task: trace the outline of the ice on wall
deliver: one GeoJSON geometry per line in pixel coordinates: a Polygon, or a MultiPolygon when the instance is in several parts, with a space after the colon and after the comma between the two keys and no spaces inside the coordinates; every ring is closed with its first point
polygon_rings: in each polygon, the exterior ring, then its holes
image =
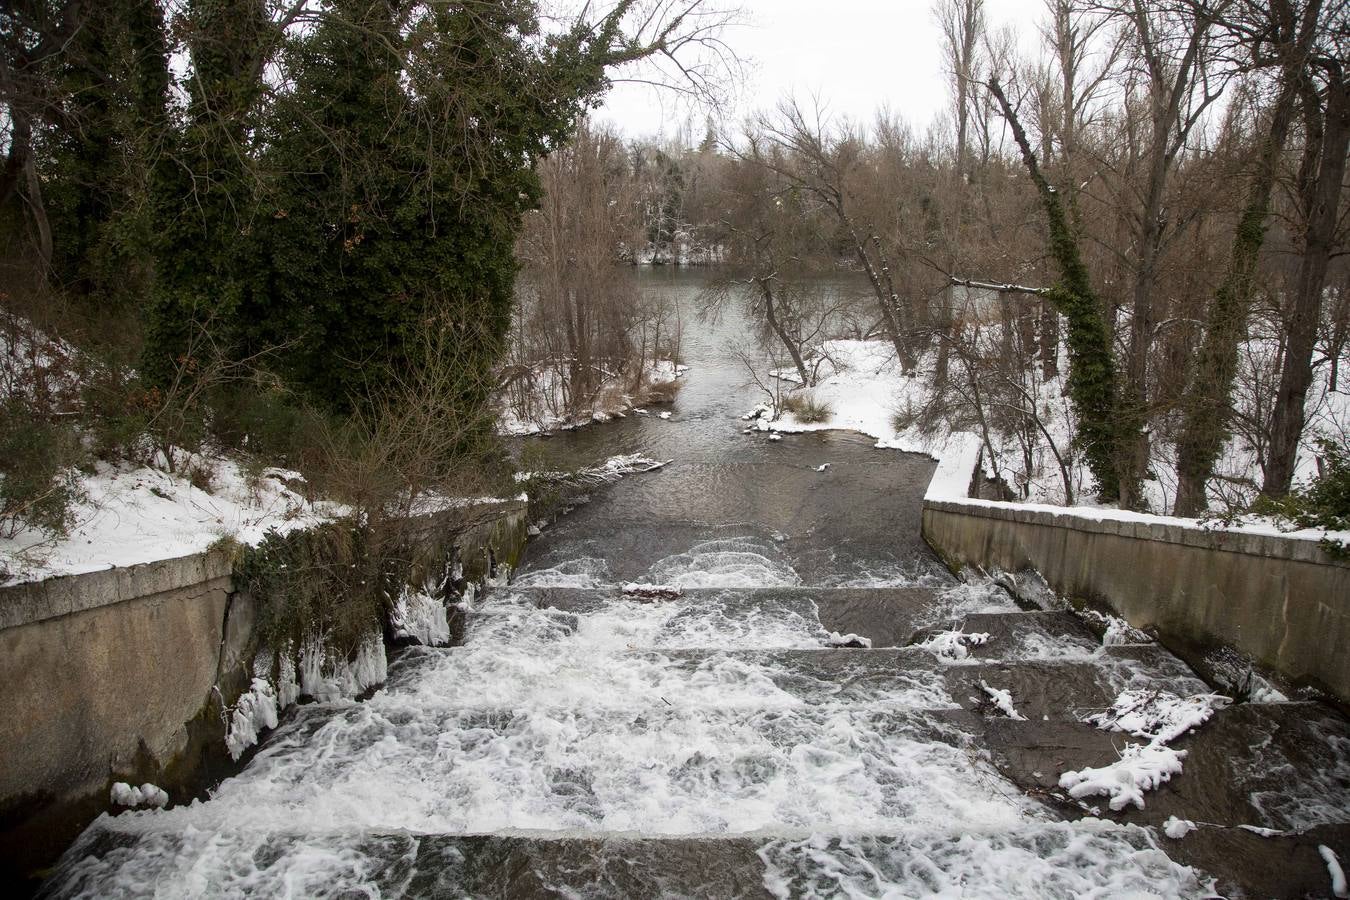
{"type": "Polygon", "coordinates": [[[256,677],[252,680],[250,690],[241,695],[234,707],[227,726],[226,745],[232,759],[238,760],[244,751],[255,744],[265,729],[275,728],[278,722],[278,700],[276,691],[267,679],[256,677]]]}
{"type": "Polygon", "coordinates": [[[390,611],[390,623],[395,637],[412,639],[425,646],[446,646],[450,641],[450,631],[444,603],[438,599],[444,583],[439,587],[432,581],[419,590],[405,585],[390,611]]]}
{"type": "Polygon", "coordinates": [[[371,634],[361,645],[354,660],[343,658],[334,659],[321,640],[313,639],[302,648],[300,659],[300,678],[301,694],[322,702],[328,702],[358,696],[370,688],[381,684],[387,679],[387,661],[383,641],[379,634],[371,634]]]}

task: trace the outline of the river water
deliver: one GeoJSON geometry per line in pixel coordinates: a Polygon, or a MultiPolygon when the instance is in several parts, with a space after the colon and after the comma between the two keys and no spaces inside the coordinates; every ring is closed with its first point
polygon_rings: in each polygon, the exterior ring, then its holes
{"type": "MultiPolygon", "coordinates": [[[[727,342],[745,336],[745,322],[732,313],[716,324],[687,323],[683,350],[690,371],[669,419],[642,415],[538,442],[531,459],[578,464],[628,452],[671,461],[667,468],[606,486],[534,540],[512,585],[495,590],[472,616],[462,647],[409,649],[392,662],[388,684],[365,701],[310,704],[293,711],[240,774],[222,783],[207,802],[99,819],[67,855],[47,890],[54,896],[267,897],[580,896],[945,896],[960,897],[1205,896],[1206,878],[1169,858],[1153,829],[1062,818],[1001,774],[981,747],[979,718],[953,684],[953,666],[923,648],[900,647],[916,629],[970,614],[1023,615],[989,585],[958,585],[919,538],[919,501],[934,464],[924,457],[874,449],[864,437],[824,433],[774,440],[743,432],[739,417],[760,399],[727,342]],[[616,589],[629,580],[683,586],[680,598],[641,603],[616,589]],[[866,630],[877,649],[831,649],[833,631],[866,630]]],[[[1091,639],[1026,632],[1001,658],[1065,659],[1080,669],[1101,655],[1091,639]]],[[[1171,679],[1204,689],[1173,669],[1151,671],[1124,657],[1091,669],[1106,691],[1171,679]]],[[[643,282],[691,304],[703,282],[698,274],[652,273],[643,282]]]]}

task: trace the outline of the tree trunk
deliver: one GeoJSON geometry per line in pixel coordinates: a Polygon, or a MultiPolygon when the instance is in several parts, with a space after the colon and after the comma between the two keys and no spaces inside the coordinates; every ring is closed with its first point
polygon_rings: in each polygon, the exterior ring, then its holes
{"type": "Polygon", "coordinates": [[[798,345],[787,332],[778,317],[775,307],[776,299],[773,291],[771,278],[757,278],[756,281],[760,288],[765,304],[767,323],[789,353],[800,376],[802,387],[811,386],[808,372],[798,345]]]}
{"type": "Polygon", "coordinates": [[[1295,46],[1286,49],[1279,92],[1272,108],[1272,118],[1243,211],[1233,237],[1228,268],[1207,309],[1205,335],[1196,358],[1193,378],[1182,404],[1183,419],[1178,446],[1178,488],[1174,511],[1177,516],[1194,516],[1207,507],[1206,485],[1228,436],[1232,387],[1238,367],[1238,348],[1250,306],[1259,255],[1264,239],[1272,189],[1292,122],[1299,81],[1303,76],[1307,50],[1314,36],[1320,9],[1320,0],[1310,3],[1295,46]]]}
{"type": "Polygon", "coordinates": [[[1305,401],[1312,378],[1312,360],[1329,262],[1334,247],[1339,203],[1346,167],[1346,156],[1350,141],[1350,90],[1340,66],[1332,62],[1329,68],[1326,115],[1321,147],[1319,170],[1307,202],[1306,236],[1288,324],[1288,339],[1272,421],[1270,450],[1262,493],[1275,498],[1289,493],[1295,471],[1298,446],[1305,422],[1305,401]]]}
{"type": "Polygon", "coordinates": [[[996,79],[987,83],[1012,131],[1029,174],[1040,195],[1050,234],[1050,251],[1060,270],[1061,282],[1045,295],[1068,320],[1069,372],[1068,387],[1079,423],[1079,440],[1102,497],[1118,497],[1120,486],[1116,463],[1119,443],[1116,419],[1117,378],[1107,328],[1077,242],[1057,193],[1044,177],[1023,128],[996,79]]]}
{"type": "Polygon", "coordinates": [[[1047,380],[1056,377],[1059,373],[1058,351],[1059,347],[1059,315],[1052,302],[1042,299],[1039,328],[1039,354],[1043,378],[1047,380]]]}

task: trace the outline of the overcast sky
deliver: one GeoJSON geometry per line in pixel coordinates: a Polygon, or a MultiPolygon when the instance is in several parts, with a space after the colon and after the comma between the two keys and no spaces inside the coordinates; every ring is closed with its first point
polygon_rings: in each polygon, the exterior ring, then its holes
{"type": "MultiPolygon", "coordinates": [[[[940,59],[940,31],[931,11],[931,0],[740,0],[748,23],[728,30],[724,38],[751,66],[731,118],[740,119],[750,110],[772,107],[785,93],[794,92],[805,100],[819,94],[833,114],[871,121],[874,111],[885,103],[922,131],[949,102],[940,59]]],[[[671,94],[636,84],[617,84],[598,117],[614,124],[631,137],[674,133],[690,109],[671,94]]],[[[1045,8],[1045,0],[986,0],[987,18],[992,29],[1009,24],[1022,33],[1024,47],[1032,40],[1045,8]]],[[[695,113],[695,134],[701,133],[703,113],[695,113]]]]}

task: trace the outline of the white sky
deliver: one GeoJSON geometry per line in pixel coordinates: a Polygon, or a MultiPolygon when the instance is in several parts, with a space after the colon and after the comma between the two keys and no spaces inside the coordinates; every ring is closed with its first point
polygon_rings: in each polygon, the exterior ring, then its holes
{"type": "MultiPolygon", "coordinates": [[[[931,0],[738,0],[746,13],[746,24],[727,30],[723,39],[749,63],[748,78],[728,118],[737,122],[753,110],[770,108],[785,94],[794,93],[804,101],[819,95],[832,115],[870,122],[876,110],[885,104],[922,132],[949,103],[940,58],[940,30],[931,11],[931,0]]],[[[671,92],[634,84],[616,84],[597,116],[632,137],[677,133],[691,109],[671,92]]],[[[1043,17],[1045,0],[986,0],[986,17],[991,30],[1009,25],[1019,32],[1023,48],[1034,45],[1037,25],[1043,17]]],[[[694,135],[701,136],[704,111],[693,111],[694,135]]]]}

